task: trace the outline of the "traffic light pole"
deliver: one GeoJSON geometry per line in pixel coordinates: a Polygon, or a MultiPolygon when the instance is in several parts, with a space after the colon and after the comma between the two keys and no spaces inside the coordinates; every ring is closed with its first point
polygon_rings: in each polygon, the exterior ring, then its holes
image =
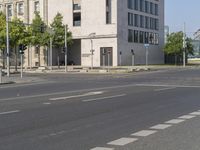
{"type": "Polygon", "coordinates": [[[67,72],[67,25],[65,25],[65,72],[67,72]]]}
{"type": "Polygon", "coordinates": [[[21,78],[23,78],[23,54],[20,54],[21,60],[21,78]]]}

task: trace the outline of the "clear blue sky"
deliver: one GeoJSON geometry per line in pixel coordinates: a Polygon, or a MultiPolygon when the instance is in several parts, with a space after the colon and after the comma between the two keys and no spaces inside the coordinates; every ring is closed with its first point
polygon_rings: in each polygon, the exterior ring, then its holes
{"type": "Polygon", "coordinates": [[[195,31],[200,28],[200,0],[165,0],[165,25],[168,25],[170,28],[170,32],[174,32],[183,30],[183,25],[185,21],[186,24],[186,31],[188,35],[188,36],[192,36],[195,31]]]}

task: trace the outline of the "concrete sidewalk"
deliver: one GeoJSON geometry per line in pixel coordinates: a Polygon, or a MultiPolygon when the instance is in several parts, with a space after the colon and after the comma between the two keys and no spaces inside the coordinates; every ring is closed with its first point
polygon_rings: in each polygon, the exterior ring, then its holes
{"type": "Polygon", "coordinates": [[[0,85],[8,84],[21,83],[26,83],[39,82],[43,80],[37,77],[31,77],[24,75],[24,76],[22,79],[19,74],[11,74],[11,76],[10,77],[4,76],[2,78],[2,83],[0,83],[0,85]]]}

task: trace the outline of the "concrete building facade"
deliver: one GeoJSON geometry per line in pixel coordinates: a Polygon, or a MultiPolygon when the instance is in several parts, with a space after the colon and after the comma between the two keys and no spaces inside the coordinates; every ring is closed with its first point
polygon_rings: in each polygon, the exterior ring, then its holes
{"type": "MultiPolygon", "coordinates": [[[[68,61],[75,65],[88,66],[94,65],[95,66],[109,66],[132,65],[133,61],[132,56],[134,53],[134,64],[146,64],[146,54],[148,54],[148,60],[149,64],[159,64],[164,63],[164,56],[163,52],[164,40],[164,0],[56,0],[0,0],[0,8],[2,11],[9,10],[8,6],[12,4],[13,14],[24,14],[19,17],[29,24],[34,17],[34,11],[39,11],[41,16],[47,24],[50,24],[57,13],[61,13],[64,17],[64,24],[67,24],[73,35],[73,45],[68,48],[68,61]],[[19,11],[23,8],[23,13],[19,13],[19,11]]],[[[30,48],[32,49],[26,52],[26,66],[33,66],[37,65],[37,59],[35,52],[35,48],[30,48]]],[[[41,65],[47,65],[46,61],[48,56],[47,53],[48,49],[44,49],[41,53],[40,59],[41,65]]],[[[56,58],[53,59],[56,65],[56,58]]]]}

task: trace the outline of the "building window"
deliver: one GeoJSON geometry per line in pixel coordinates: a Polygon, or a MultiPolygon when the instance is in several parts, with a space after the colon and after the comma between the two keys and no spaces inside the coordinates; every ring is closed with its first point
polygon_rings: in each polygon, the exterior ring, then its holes
{"type": "Polygon", "coordinates": [[[149,1],[145,1],[145,13],[149,13],[149,1]]]}
{"type": "Polygon", "coordinates": [[[139,26],[139,19],[138,14],[134,14],[134,26],[137,27],[139,26]]]}
{"type": "Polygon", "coordinates": [[[159,16],[158,15],[158,4],[155,4],[155,15],[159,16]]]}
{"type": "Polygon", "coordinates": [[[143,13],[144,9],[144,0],[140,0],[140,11],[142,11],[143,13]]]}
{"type": "Polygon", "coordinates": [[[157,19],[155,19],[155,30],[159,30],[159,20],[157,19]]]}
{"type": "Polygon", "coordinates": [[[3,5],[0,5],[0,12],[3,11],[3,5]]]}
{"type": "Polygon", "coordinates": [[[134,35],[133,30],[129,29],[128,32],[128,42],[133,42],[133,39],[134,35]]]}
{"type": "Polygon", "coordinates": [[[150,2],[150,14],[153,14],[153,4],[154,3],[150,2]]]}
{"type": "Polygon", "coordinates": [[[133,9],[133,0],[127,0],[127,4],[129,9],[133,9]]]}
{"type": "Polygon", "coordinates": [[[129,26],[133,26],[133,13],[128,13],[128,24],[129,26]]]}
{"type": "Polygon", "coordinates": [[[157,45],[159,44],[159,34],[155,33],[154,36],[154,44],[157,45]]]}
{"type": "Polygon", "coordinates": [[[18,15],[23,15],[24,13],[24,7],[23,3],[18,3],[18,15]]]}
{"type": "Polygon", "coordinates": [[[39,1],[35,1],[37,2],[34,2],[34,11],[36,12],[40,12],[40,6],[39,1]]]}
{"type": "Polygon", "coordinates": [[[112,13],[111,8],[112,8],[111,4],[111,0],[106,0],[106,24],[111,24],[112,22],[112,13]]]}
{"type": "Polygon", "coordinates": [[[154,44],[154,34],[153,33],[149,33],[149,44],[154,44]]]}
{"type": "Polygon", "coordinates": [[[144,16],[140,15],[140,27],[143,28],[144,28],[144,16]]]}
{"type": "Polygon", "coordinates": [[[137,10],[138,10],[138,0],[134,0],[134,9],[137,10]]]}
{"type": "Polygon", "coordinates": [[[139,41],[140,43],[144,43],[144,32],[142,31],[140,31],[139,37],[139,41]]]}
{"type": "Polygon", "coordinates": [[[80,4],[74,3],[73,6],[73,10],[81,10],[81,8],[80,4]]]}
{"type": "Polygon", "coordinates": [[[145,44],[148,44],[149,42],[149,33],[147,32],[145,32],[145,44]]]}
{"type": "Polygon", "coordinates": [[[12,14],[13,16],[12,11],[12,5],[7,5],[7,11],[9,20],[11,20],[12,14]]]}
{"type": "Polygon", "coordinates": [[[145,16],[145,28],[148,29],[149,29],[149,17],[145,16]]]}
{"type": "Polygon", "coordinates": [[[81,26],[81,13],[80,12],[78,13],[73,13],[73,26],[81,26]]]}
{"type": "Polygon", "coordinates": [[[134,42],[137,43],[138,43],[139,35],[138,36],[139,32],[136,30],[134,30],[134,42]]]}

